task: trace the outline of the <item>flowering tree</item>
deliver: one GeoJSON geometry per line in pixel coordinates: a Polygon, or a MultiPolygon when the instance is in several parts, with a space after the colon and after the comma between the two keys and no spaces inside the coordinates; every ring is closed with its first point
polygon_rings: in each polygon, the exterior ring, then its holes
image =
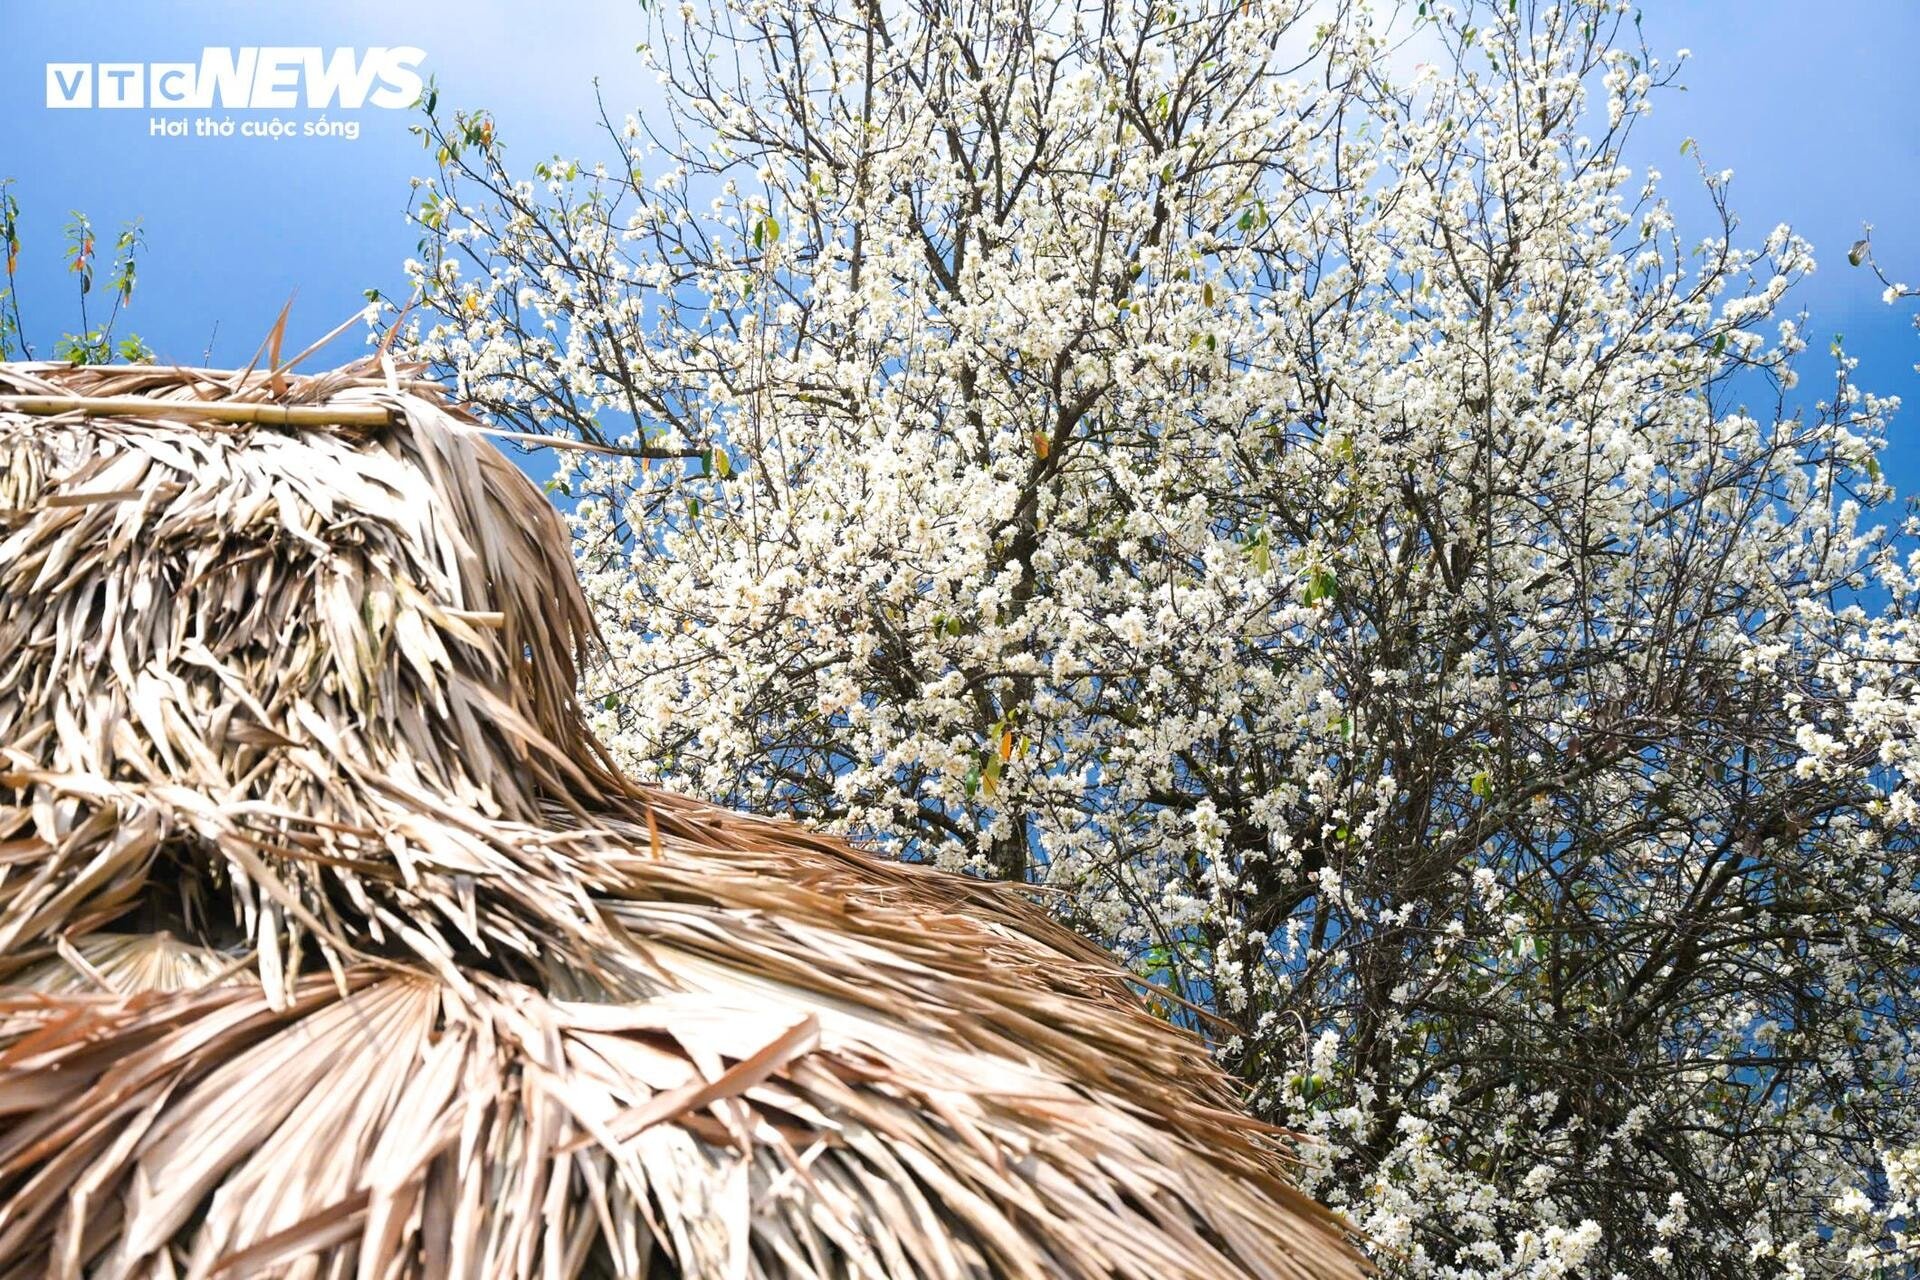
{"type": "Polygon", "coordinates": [[[593,686],[602,732],[633,772],[736,804],[808,816],[912,856],[1042,886],[1070,919],[1128,956],[1243,1074],[1262,1113],[1310,1134],[1308,1185],[1352,1215],[1390,1273],[1429,1277],[1802,1275],[1897,1264],[1916,1133],[1915,574],[1875,459],[1891,403],[1860,388],[1844,351],[1812,356],[1787,294],[1814,260],[1789,229],[1746,235],[1726,206],[1727,179],[1686,148],[1719,225],[1696,242],[1622,147],[1673,70],[1641,40],[1636,13],[1590,0],[1365,8],[1268,0],[730,1],[661,15],[645,55],[667,85],[668,118],[609,120],[608,158],[511,167],[490,117],[424,106],[440,172],[419,184],[416,344],[503,426],[594,441],[552,483],[570,499],[579,559],[614,648],[593,686]]]}

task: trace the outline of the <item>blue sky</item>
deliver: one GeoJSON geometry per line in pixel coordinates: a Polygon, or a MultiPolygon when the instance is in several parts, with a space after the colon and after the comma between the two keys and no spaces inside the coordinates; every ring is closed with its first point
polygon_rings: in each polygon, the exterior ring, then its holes
{"type": "MultiPolygon", "coordinates": [[[[599,76],[615,117],[659,99],[633,54],[644,20],[634,0],[575,0],[539,6],[505,0],[416,0],[405,7],[362,0],[296,4],[275,0],[0,0],[0,177],[13,176],[24,211],[23,272],[29,334],[47,351],[55,333],[78,325],[59,257],[60,229],[69,209],[85,209],[105,236],[123,219],[142,217],[149,247],[130,323],[166,359],[246,361],[288,296],[298,290],[290,340],[315,337],[352,313],[367,287],[399,288],[398,268],[415,241],[403,219],[408,177],[431,168],[400,111],[362,110],[360,139],[149,139],[147,111],[64,111],[45,108],[45,63],[194,60],[203,46],[420,46],[448,102],[492,108],[511,146],[527,162],[543,154],[596,152],[592,79],[599,76]]],[[[1844,252],[1869,220],[1882,261],[1905,278],[1920,282],[1920,116],[1911,107],[1912,50],[1920,45],[1920,4],[1909,0],[1743,0],[1672,0],[1648,4],[1645,29],[1656,48],[1692,50],[1684,93],[1662,96],[1632,158],[1663,168],[1677,193],[1692,164],[1677,153],[1682,138],[1696,138],[1710,167],[1734,169],[1733,202],[1754,240],[1778,221],[1790,222],[1819,249],[1822,267],[1801,294],[1819,350],[1836,331],[1862,359],[1862,381],[1913,406],[1895,428],[1887,473],[1906,492],[1920,491],[1920,342],[1907,309],[1884,307],[1868,274],[1847,268],[1844,252]]]]}
{"type": "MultiPolygon", "coordinates": [[[[568,0],[558,4],[425,0],[405,5],[358,0],[297,3],[286,0],[0,0],[0,177],[14,177],[23,212],[26,325],[43,349],[49,334],[78,325],[59,255],[61,229],[70,209],[84,210],[103,234],[127,218],[141,217],[149,247],[130,323],[163,357],[198,362],[212,340],[215,361],[246,361],[290,294],[298,290],[289,339],[318,337],[362,307],[368,286],[405,294],[398,267],[413,250],[416,234],[403,221],[410,176],[432,172],[432,160],[407,131],[413,112],[367,108],[350,115],[362,125],[359,139],[157,139],[148,137],[148,110],[47,110],[44,73],[46,62],[196,61],[203,46],[419,47],[450,104],[487,106],[499,114],[515,153],[528,158],[595,147],[593,77],[601,78],[611,107],[629,110],[659,91],[632,52],[642,36],[642,15],[633,0],[568,0]]],[[[269,113],[305,121],[323,112],[269,113]]]]}

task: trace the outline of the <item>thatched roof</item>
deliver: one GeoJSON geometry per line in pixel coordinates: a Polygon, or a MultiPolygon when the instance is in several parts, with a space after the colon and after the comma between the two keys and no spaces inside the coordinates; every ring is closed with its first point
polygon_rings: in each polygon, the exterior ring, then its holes
{"type": "Polygon", "coordinates": [[[1288,1185],[1285,1139],[1245,1118],[1200,1043],[1146,1013],[1115,966],[1014,891],[874,859],[836,840],[630,784],[582,727],[574,679],[595,638],[562,525],[536,488],[435,387],[369,361],[318,376],[0,364],[0,1277],[139,1276],[1338,1277],[1358,1267],[1325,1214],[1288,1185]]]}

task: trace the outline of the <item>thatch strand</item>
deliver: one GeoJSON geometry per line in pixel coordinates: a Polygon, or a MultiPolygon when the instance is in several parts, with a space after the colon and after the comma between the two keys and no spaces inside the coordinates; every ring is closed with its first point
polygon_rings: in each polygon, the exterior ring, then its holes
{"type": "Polygon", "coordinates": [[[1334,1277],[1360,1267],[1331,1218],[1289,1185],[1287,1138],[1246,1119],[1200,1043],[1149,1015],[1110,961],[1013,890],[869,858],[837,840],[630,784],[583,727],[574,687],[596,641],[561,521],[539,493],[431,383],[366,360],[326,374],[0,365],[0,1278],[213,1276],[1334,1277]]]}

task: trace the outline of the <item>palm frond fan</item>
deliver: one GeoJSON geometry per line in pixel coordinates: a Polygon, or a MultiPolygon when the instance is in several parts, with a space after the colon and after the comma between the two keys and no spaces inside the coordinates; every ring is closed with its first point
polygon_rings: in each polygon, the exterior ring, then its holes
{"type": "Polygon", "coordinates": [[[874,859],[830,838],[630,784],[582,726],[575,675],[595,638],[560,521],[539,492],[437,388],[382,360],[322,374],[0,365],[0,1277],[361,1277],[1338,1277],[1364,1268],[1334,1220],[1290,1185],[1286,1137],[1246,1119],[1199,1043],[1143,1010],[1117,967],[1011,890],[874,859]]]}

